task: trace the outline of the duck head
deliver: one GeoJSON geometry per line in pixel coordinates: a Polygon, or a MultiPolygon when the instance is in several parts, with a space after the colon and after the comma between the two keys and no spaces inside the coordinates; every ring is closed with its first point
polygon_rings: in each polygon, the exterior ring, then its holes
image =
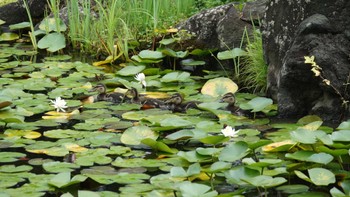
{"type": "Polygon", "coordinates": [[[223,96],[220,100],[220,102],[224,102],[230,104],[230,105],[234,105],[236,101],[235,97],[233,93],[229,92],[230,93],[227,93],[224,95],[223,96]]]}
{"type": "Polygon", "coordinates": [[[93,89],[89,90],[89,92],[97,92],[101,94],[102,93],[106,93],[107,88],[106,87],[104,84],[100,83],[95,86],[91,88],[93,89]]]}
{"type": "Polygon", "coordinates": [[[180,105],[183,101],[183,98],[181,94],[180,93],[176,93],[174,94],[166,101],[165,102],[165,103],[170,104],[180,105]]]}

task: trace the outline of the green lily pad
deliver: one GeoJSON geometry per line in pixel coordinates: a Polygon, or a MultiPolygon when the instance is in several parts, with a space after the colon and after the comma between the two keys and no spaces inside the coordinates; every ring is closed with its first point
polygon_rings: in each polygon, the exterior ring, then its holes
{"type": "Polygon", "coordinates": [[[15,33],[2,33],[0,36],[0,41],[11,41],[19,39],[19,35],[15,33]]]}
{"type": "Polygon", "coordinates": [[[173,149],[169,147],[169,146],[162,142],[158,141],[148,138],[145,139],[141,141],[141,142],[146,145],[150,146],[153,150],[158,151],[169,153],[175,153],[178,151],[175,149],[173,149]]]}
{"type": "Polygon", "coordinates": [[[194,183],[187,181],[180,183],[178,185],[180,191],[183,196],[197,196],[214,197],[218,195],[218,194],[215,190],[213,191],[208,191],[211,190],[211,187],[202,184],[194,183]]]}
{"type": "Polygon", "coordinates": [[[16,165],[4,165],[0,166],[0,172],[12,173],[19,172],[25,172],[30,171],[34,168],[32,166],[26,165],[14,166],[16,165]]]}
{"type": "Polygon", "coordinates": [[[161,49],[161,52],[165,55],[176,58],[186,58],[184,57],[188,56],[189,52],[187,51],[175,51],[169,48],[163,48],[165,49],[161,49]]]}
{"type": "Polygon", "coordinates": [[[202,66],[206,64],[206,63],[205,61],[201,61],[192,59],[185,59],[180,61],[181,65],[186,66],[202,66]]]}
{"type": "Polygon", "coordinates": [[[65,38],[63,34],[59,33],[50,33],[38,41],[38,48],[42,49],[46,49],[51,52],[55,52],[66,47],[65,38]]]}
{"type": "Polygon", "coordinates": [[[26,156],[26,154],[17,152],[0,152],[0,163],[14,162],[15,161],[19,160],[21,158],[26,156]]]}
{"type": "Polygon", "coordinates": [[[252,112],[258,112],[262,111],[267,107],[270,105],[274,104],[273,103],[272,99],[263,97],[257,97],[246,103],[240,104],[240,108],[247,110],[252,110],[252,112]]]}
{"type": "Polygon", "coordinates": [[[222,60],[233,59],[237,57],[247,56],[247,52],[239,48],[234,48],[234,49],[221,52],[218,53],[217,56],[219,60],[222,60]]]}
{"type": "Polygon", "coordinates": [[[309,190],[309,187],[305,185],[296,184],[294,185],[285,185],[277,187],[276,190],[281,191],[284,193],[290,194],[306,192],[309,190]]]}
{"type": "Polygon", "coordinates": [[[137,145],[141,144],[141,141],[147,138],[149,138],[155,140],[158,138],[158,133],[155,132],[150,129],[149,127],[145,126],[136,126],[134,127],[129,128],[122,134],[121,138],[121,142],[125,144],[132,145],[137,145]]]}
{"type": "Polygon", "coordinates": [[[145,66],[127,66],[123,68],[117,72],[118,75],[125,76],[133,76],[137,74],[142,72],[145,68],[145,66]]]}
{"type": "Polygon", "coordinates": [[[186,72],[172,72],[170,73],[169,73],[163,76],[160,80],[162,82],[168,83],[169,82],[183,82],[190,81],[190,73],[186,72]]]}
{"type": "Polygon", "coordinates": [[[119,173],[121,174],[113,175],[109,175],[91,174],[83,174],[86,176],[101,184],[106,184],[106,185],[114,183],[125,184],[134,184],[141,183],[150,178],[150,176],[146,174],[139,174],[131,173],[133,174],[125,173],[119,173]]]}
{"type": "Polygon", "coordinates": [[[55,161],[53,162],[44,163],[43,166],[44,170],[48,172],[55,173],[67,172],[71,172],[80,167],[79,165],[72,163],[70,163],[64,162],[55,161]]]}
{"type": "Polygon", "coordinates": [[[325,186],[336,182],[335,175],[329,170],[322,168],[313,168],[308,170],[309,175],[312,182],[313,183],[318,186],[325,185],[325,186]]]}
{"type": "Polygon", "coordinates": [[[222,151],[219,156],[219,160],[221,161],[234,162],[242,158],[248,154],[249,154],[249,151],[248,144],[242,141],[237,142],[233,143],[232,143],[225,147],[222,151]],[[236,154],[231,154],[234,153],[236,154]]]}
{"type": "Polygon", "coordinates": [[[12,30],[20,29],[29,28],[30,27],[30,23],[28,22],[20,22],[22,23],[12,24],[14,25],[9,25],[9,28],[12,30]]]}
{"type": "Polygon", "coordinates": [[[329,154],[325,153],[317,153],[310,151],[302,151],[302,150],[291,154],[289,153],[286,154],[286,157],[292,159],[296,159],[296,160],[312,162],[319,163],[326,165],[327,164],[333,160],[333,156],[329,154]]]}
{"type": "Polygon", "coordinates": [[[70,186],[76,184],[78,184],[86,180],[88,178],[85,176],[81,175],[77,175],[71,178],[71,173],[69,172],[61,172],[54,176],[48,183],[48,184],[57,188],[62,188],[70,186]]]}
{"type": "Polygon", "coordinates": [[[201,93],[207,95],[209,95],[215,97],[223,96],[225,94],[229,92],[234,93],[238,90],[238,88],[237,84],[232,81],[231,79],[222,77],[218,77],[220,78],[211,79],[206,82],[203,86],[201,90],[201,93]]]}
{"type": "Polygon", "coordinates": [[[60,19],[58,19],[58,21],[54,18],[50,18],[46,17],[41,23],[40,22],[39,29],[46,31],[44,32],[49,32],[53,31],[58,32],[62,32],[67,30],[67,27],[64,22],[60,19]],[[57,29],[57,23],[59,24],[59,29],[57,29]]]}
{"type": "Polygon", "coordinates": [[[142,50],[138,55],[141,59],[150,59],[152,60],[161,59],[166,56],[161,52],[157,51],[146,50],[142,50]]]}
{"type": "Polygon", "coordinates": [[[266,188],[274,187],[282,184],[288,181],[285,178],[281,177],[274,177],[263,175],[259,175],[261,176],[258,176],[251,178],[244,179],[244,181],[246,181],[251,184],[257,187],[261,187],[266,188]]]}

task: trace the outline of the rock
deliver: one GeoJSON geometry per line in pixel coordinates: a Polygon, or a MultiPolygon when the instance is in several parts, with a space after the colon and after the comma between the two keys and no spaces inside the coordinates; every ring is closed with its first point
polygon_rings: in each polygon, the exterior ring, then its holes
{"type": "Polygon", "coordinates": [[[185,47],[208,49],[217,49],[221,51],[230,49],[241,46],[241,41],[244,30],[247,29],[249,35],[253,29],[252,24],[250,18],[248,21],[246,15],[249,13],[254,13],[254,18],[259,17],[264,10],[260,9],[265,9],[263,5],[266,0],[260,0],[259,3],[252,3],[245,7],[245,16],[244,21],[241,19],[242,13],[236,9],[237,4],[232,3],[216,7],[211,9],[205,10],[198,14],[191,17],[186,21],[178,25],[177,28],[186,30],[195,34],[194,38],[186,42],[184,46],[185,47]],[[251,9],[251,12],[248,10],[251,9]]]}
{"type": "Polygon", "coordinates": [[[268,91],[271,97],[277,101],[279,108],[279,113],[280,117],[291,118],[298,118],[308,114],[315,114],[327,121],[340,121],[349,116],[348,109],[343,103],[348,101],[350,97],[348,85],[343,85],[350,82],[350,2],[343,0],[333,0],[335,1],[321,0],[316,2],[307,0],[287,1],[271,0],[268,6],[263,24],[263,43],[265,58],[269,66],[268,77],[268,91]],[[311,64],[304,64],[304,56],[315,56],[315,61],[322,69],[322,77],[315,75],[311,70],[311,64]],[[321,77],[330,81],[330,85],[327,85],[321,77]]]}
{"type": "MultiPolygon", "coordinates": [[[[6,21],[6,25],[9,25],[18,23],[26,21],[29,21],[28,16],[26,10],[24,6],[23,0],[19,0],[16,2],[11,3],[1,6],[0,9],[0,19],[6,21]]],[[[32,19],[34,24],[41,21],[41,20],[44,16],[45,10],[47,5],[47,1],[45,0],[28,0],[28,5],[31,13],[32,19]]]]}
{"type": "Polygon", "coordinates": [[[265,14],[267,6],[268,0],[258,0],[260,1],[246,2],[243,8],[242,13],[241,20],[246,21],[250,23],[254,23],[256,25],[260,25],[260,22],[263,18],[265,14]]]}

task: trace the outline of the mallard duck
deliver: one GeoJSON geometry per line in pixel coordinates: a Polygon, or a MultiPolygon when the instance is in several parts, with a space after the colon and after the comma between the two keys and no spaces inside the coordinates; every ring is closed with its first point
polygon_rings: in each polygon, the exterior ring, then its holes
{"type": "Polygon", "coordinates": [[[223,95],[223,96],[220,101],[221,102],[229,103],[227,104],[226,110],[230,111],[233,114],[239,116],[251,116],[251,112],[242,109],[237,106],[236,105],[236,99],[234,94],[230,92],[223,95]]]}
{"type": "Polygon", "coordinates": [[[148,98],[139,95],[139,94],[136,88],[131,88],[127,91],[126,95],[130,95],[131,99],[130,100],[131,103],[135,103],[140,104],[142,105],[141,109],[146,109],[157,108],[166,109],[166,105],[165,105],[164,101],[156,99],[148,98]]]}
{"type": "Polygon", "coordinates": [[[192,108],[196,108],[198,109],[197,105],[201,103],[202,102],[196,101],[190,101],[183,103],[184,100],[182,95],[179,93],[174,93],[169,99],[165,101],[165,104],[167,104],[168,109],[174,112],[183,112],[181,113],[188,111],[186,110],[192,108]]]}
{"type": "Polygon", "coordinates": [[[116,103],[122,103],[125,99],[125,95],[122,93],[113,92],[109,93],[106,93],[107,89],[105,85],[106,84],[99,83],[90,90],[90,92],[96,92],[100,93],[96,96],[96,100],[99,101],[106,101],[116,103]]]}

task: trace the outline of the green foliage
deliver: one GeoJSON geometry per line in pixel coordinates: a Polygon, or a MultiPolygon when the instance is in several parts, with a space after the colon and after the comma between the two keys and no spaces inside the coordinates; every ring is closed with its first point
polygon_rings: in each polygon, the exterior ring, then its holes
{"type": "Polygon", "coordinates": [[[259,30],[255,29],[252,40],[249,38],[248,34],[246,35],[247,43],[246,49],[247,55],[242,57],[242,63],[241,76],[240,77],[242,81],[243,86],[254,93],[265,93],[267,88],[267,65],[264,60],[262,44],[262,36],[259,30]]]}

